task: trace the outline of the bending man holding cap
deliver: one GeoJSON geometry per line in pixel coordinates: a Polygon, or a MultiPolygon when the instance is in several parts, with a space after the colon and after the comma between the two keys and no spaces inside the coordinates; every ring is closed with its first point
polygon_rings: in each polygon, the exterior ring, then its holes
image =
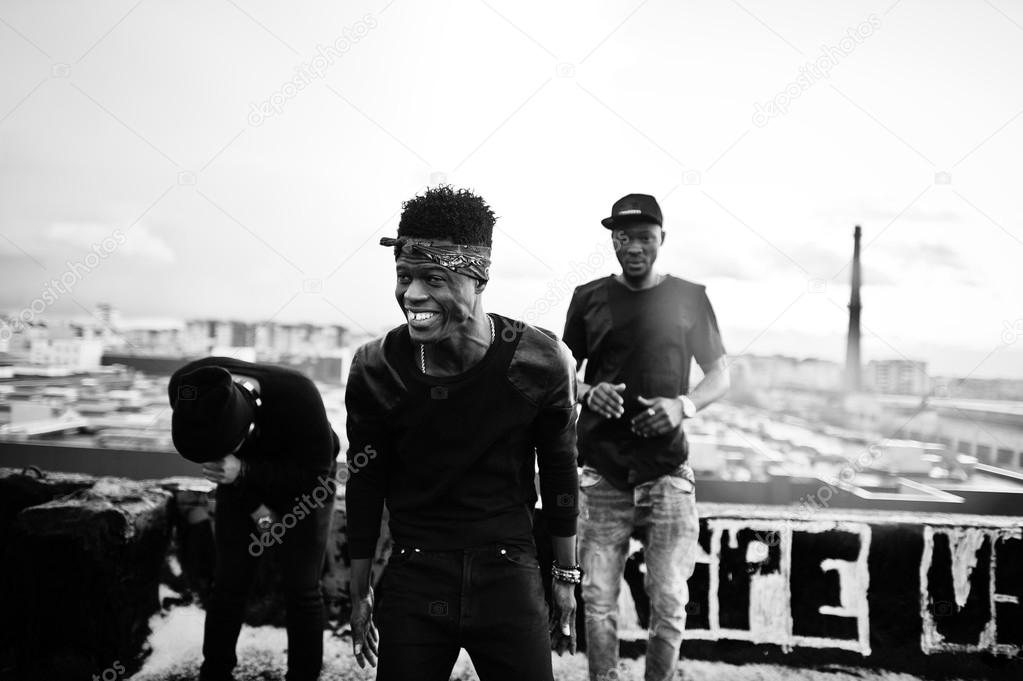
{"type": "Polygon", "coordinates": [[[314,681],[322,670],[324,613],[320,581],[336,486],[334,478],[339,441],[329,423],[319,391],[307,376],[288,368],[246,362],[226,357],[208,357],[189,363],[175,372],[168,385],[174,446],[186,459],[203,464],[203,476],[217,484],[215,522],[217,559],[211,599],[206,608],[201,681],[230,681],[237,661],[236,649],[247,593],[256,569],[256,559],[267,549],[280,551],[288,638],[288,681],[314,681]]]}
{"type": "Polygon", "coordinates": [[[346,388],[349,442],[346,498],[351,571],[353,649],[360,665],[379,663],[377,681],[447,681],[461,647],[468,652],[481,681],[552,681],[551,641],[574,651],[575,585],[582,577],[574,555],[577,502],[575,371],[567,347],[543,331],[484,310],[482,296],[488,282],[494,215],[482,198],[443,185],[405,202],[396,237],[380,241],[395,251],[396,300],[407,322],[357,350],[346,388]],[[537,462],[543,510],[548,520],[554,548],[553,616],[550,622],[532,532],[532,513],[537,497],[534,475],[537,462]],[[370,565],[378,539],[385,500],[394,547],[381,581],[379,604],[370,586],[370,565]]]}
{"type": "Polygon", "coordinates": [[[568,312],[564,337],[579,365],[586,363],[584,380],[580,382],[579,452],[582,461],[580,513],[580,554],[585,576],[582,583],[590,680],[606,679],[618,666],[617,602],[631,535],[637,527],[643,533],[646,568],[645,587],[652,604],[645,681],[672,680],[684,632],[689,578],[694,567],[698,535],[693,473],[688,464],[682,421],[723,395],[729,386],[725,352],[713,310],[703,286],[654,271],[653,266],[665,238],[660,207],[652,195],[630,194],[613,203],[612,215],[601,222],[610,231],[622,272],[576,287],[568,312]],[[693,357],[703,369],[704,379],[690,392],[689,375],[693,357]]]}

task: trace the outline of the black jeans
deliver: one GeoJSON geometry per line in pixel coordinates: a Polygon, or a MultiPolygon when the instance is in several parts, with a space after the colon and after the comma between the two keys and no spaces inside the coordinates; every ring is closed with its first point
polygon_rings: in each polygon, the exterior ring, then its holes
{"type": "Polygon", "coordinates": [[[427,551],[405,546],[395,546],[383,576],[375,619],[381,632],[377,681],[448,681],[460,648],[465,648],[481,681],[553,681],[547,607],[535,549],[496,544],[490,546],[450,551],[427,551]]]}
{"type": "Polygon", "coordinates": [[[266,551],[279,551],[285,597],[288,646],[288,662],[287,681],[313,681],[318,678],[322,666],[325,617],[320,582],[328,533],[334,505],[333,493],[319,505],[305,505],[312,512],[300,519],[294,512],[282,515],[279,527],[272,528],[280,537],[268,546],[253,543],[253,533],[259,534],[243,502],[239,489],[226,485],[219,485],[216,491],[215,537],[217,552],[217,562],[211,598],[206,610],[203,650],[204,659],[200,677],[202,681],[224,681],[232,678],[231,673],[237,662],[236,647],[247,596],[259,557],[266,551]]]}

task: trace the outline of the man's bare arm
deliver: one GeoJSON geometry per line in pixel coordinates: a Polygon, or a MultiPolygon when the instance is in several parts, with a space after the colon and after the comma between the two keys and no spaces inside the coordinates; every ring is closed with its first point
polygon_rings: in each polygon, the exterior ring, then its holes
{"type": "Polygon", "coordinates": [[[583,380],[582,367],[587,360],[577,362],[577,389],[578,401],[605,418],[611,419],[621,417],[624,412],[624,402],[622,395],[626,387],[624,383],[620,384],[600,383],[591,386],[583,380]]]}
{"type": "Polygon", "coordinates": [[[350,578],[350,597],[352,609],[350,621],[354,655],[361,669],[367,663],[372,667],[376,667],[379,636],[372,618],[374,603],[374,598],[371,586],[371,576],[372,558],[352,558],[350,578]]]}
{"type": "Polygon", "coordinates": [[[690,392],[688,396],[693,402],[698,411],[716,401],[725,395],[730,387],[730,376],[727,357],[723,356],[716,360],[708,367],[704,368],[705,374],[703,378],[690,392]]]}

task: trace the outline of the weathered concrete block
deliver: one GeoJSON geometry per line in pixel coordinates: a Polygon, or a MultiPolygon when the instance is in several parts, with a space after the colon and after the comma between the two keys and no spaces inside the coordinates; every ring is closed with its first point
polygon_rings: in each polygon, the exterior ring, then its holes
{"type": "Polygon", "coordinates": [[[14,663],[18,679],[46,679],[50,681],[90,678],[119,663],[130,673],[136,666],[149,631],[148,620],[158,609],[158,583],[168,543],[167,509],[171,494],[137,482],[103,477],[90,487],[21,511],[13,524],[3,560],[11,567],[10,620],[16,622],[14,663]]]}
{"type": "Polygon", "coordinates": [[[162,581],[181,596],[180,602],[189,603],[196,597],[202,602],[209,598],[216,562],[213,522],[215,513],[214,484],[201,478],[176,477],[160,480],[157,484],[172,495],[169,511],[169,516],[172,536],[162,581]]]}
{"type": "MultiPolygon", "coordinates": [[[[24,469],[0,468],[0,545],[7,544],[7,534],[18,513],[26,508],[48,502],[57,497],[66,495],[91,486],[95,483],[95,477],[73,473],[63,473],[45,472],[32,467],[24,469]]],[[[0,564],[0,577],[4,567],[0,564]]]]}
{"type": "MultiPolygon", "coordinates": [[[[11,545],[11,529],[18,514],[26,508],[47,502],[57,497],[66,495],[91,486],[96,481],[93,477],[79,474],[57,473],[42,471],[37,468],[31,467],[23,469],[0,468],[0,613],[11,613],[11,597],[19,590],[11,574],[11,561],[5,558],[5,548],[11,545]]],[[[0,620],[0,670],[13,667],[14,634],[21,626],[13,617],[2,616],[0,620]]]]}
{"type": "MultiPolygon", "coordinates": [[[[215,486],[205,480],[194,478],[172,478],[159,481],[159,486],[173,494],[170,516],[174,532],[168,562],[174,569],[164,571],[164,582],[184,597],[186,603],[196,596],[202,603],[209,599],[216,562],[216,552],[214,539],[216,511],[215,486]]],[[[339,486],[326,548],[321,587],[323,592],[328,623],[346,624],[350,614],[350,557],[348,553],[346,533],[347,525],[343,494],[344,488],[339,486]]],[[[266,625],[284,626],[286,613],[281,581],[280,561],[276,550],[268,550],[261,555],[246,605],[244,621],[253,626],[266,625]]],[[[374,585],[378,582],[390,552],[391,542],[385,515],[373,570],[374,585]]]]}

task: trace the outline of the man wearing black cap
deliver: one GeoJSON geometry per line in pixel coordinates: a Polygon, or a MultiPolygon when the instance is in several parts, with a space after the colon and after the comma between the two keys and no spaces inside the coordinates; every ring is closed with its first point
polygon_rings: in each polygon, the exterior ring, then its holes
{"type": "Polygon", "coordinates": [[[203,476],[217,484],[215,526],[217,561],[211,599],[206,609],[201,681],[229,681],[237,661],[235,650],[247,594],[259,556],[267,549],[279,544],[285,600],[288,641],[288,681],[314,681],[321,671],[324,616],[320,580],[335,491],[334,471],[340,442],[329,424],[320,394],[311,380],[295,370],[222,357],[210,357],[189,363],[172,374],[168,390],[172,411],[172,433],[175,447],[186,459],[203,464],[203,476]]]}
{"type": "Polygon", "coordinates": [[[689,578],[695,563],[698,534],[693,472],[686,462],[688,450],[681,422],[723,395],[729,384],[724,348],[712,307],[703,286],[654,271],[653,266],[665,238],[660,208],[653,196],[631,193],[614,203],[611,216],[601,222],[611,233],[622,272],[576,287],[569,307],[564,338],[580,368],[586,362],[584,378],[578,385],[583,408],[578,425],[580,459],[584,465],[580,482],[580,557],[585,576],[582,584],[590,680],[607,679],[618,664],[617,601],[631,534],[637,529],[642,531],[646,569],[645,588],[652,604],[645,681],[672,679],[684,631],[689,578]],[[705,374],[695,389],[689,390],[689,371],[694,357],[705,374]]]}
{"type": "Polygon", "coordinates": [[[397,280],[395,294],[406,323],[356,351],[347,385],[348,475],[346,494],[349,546],[352,559],[353,645],[359,665],[379,663],[377,681],[447,681],[461,647],[467,651],[481,681],[552,681],[551,643],[574,650],[575,585],[582,578],[574,555],[577,502],[575,370],[567,348],[544,331],[483,310],[482,294],[488,282],[494,214],[481,197],[443,185],[405,202],[396,237],[380,240],[394,250],[397,280]],[[537,498],[534,476],[537,463],[543,508],[554,543],[553,628],[551,632],[532,529],[532,514],[537,498]],[[394,548],[382,579],[376,612],[369,572],[386,500],[394,548]]]}

